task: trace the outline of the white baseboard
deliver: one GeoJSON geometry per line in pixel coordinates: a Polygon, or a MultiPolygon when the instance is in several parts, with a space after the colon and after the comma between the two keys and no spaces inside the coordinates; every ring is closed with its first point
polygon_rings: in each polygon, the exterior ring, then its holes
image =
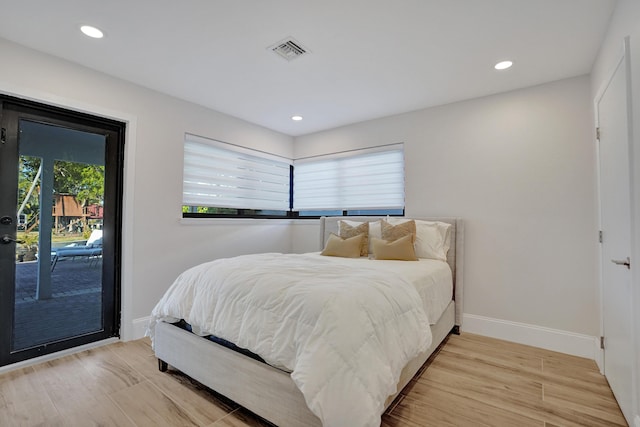
{"type": "Polygon", "coordinates": [[[599,345],[599,341],[597,337],[559,330],[528,324],[508,321],[465,313],[463,318],[462,331],[532,346],[595,360],[601,359],[599,345]]]}
{"type": "Polygon", "coordinates": [[[150,316],[134,319],[132,322],[132,329],[131,340],[139,339],[144,337],[150,318],[150,316]]]}

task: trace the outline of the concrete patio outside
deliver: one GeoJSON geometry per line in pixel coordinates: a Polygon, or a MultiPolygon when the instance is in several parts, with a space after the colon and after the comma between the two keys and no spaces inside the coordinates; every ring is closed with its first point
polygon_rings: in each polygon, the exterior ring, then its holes
{"type": "Polygon", "coordinates": [[[16,278],[14,324],[12,339],[12,350],[23,349],[62,339],[100,330],[102,326],[102,259],[94,260],[82,259],[62,259],[51,274],[52,298],[44,300],[36,299],[38,261],[16,263],[16,278]]]}

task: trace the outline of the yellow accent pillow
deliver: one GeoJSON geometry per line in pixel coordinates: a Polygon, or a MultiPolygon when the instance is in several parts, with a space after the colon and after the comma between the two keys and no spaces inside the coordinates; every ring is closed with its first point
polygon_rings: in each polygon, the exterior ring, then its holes
{"type": "Polygon", "coordinates": [[[389,241],[372,237],[373,257],[377,260],[393,260],[418,261],[413,244],[411,235],[407,235],[394,241],[389,241]]]}
{"type": "Polygon", "coordinates": [[[362,238],[360,252],[360,256],[367,256],[369,244],[368,240],[369,228],[369,224],[366,222],[360,224],[356,226],[353,226],[344,221],[340,220],[339,223],[339,234],[341,238],[348,238],[353,237],[357,235],[362,235],[362,238]]]}
{"type": "Polygon", "coordinates": [[[321,255],[330,256],[350,258],[359,258],[361,250],[361,243],[363,239],[363,235],[361,234],[345,239],[342,238],[333,233],[331,233],[327,241],[324,249],[321,253],[321,255]]]}
{"type": "Polygon", "coordinates": [[[394,241],[398,239],[407,235],[411,235],[411,241],[412,245],[415,241],[416,235],[416,225],[415,220],[410,220],[397,225],[393,225],[383,219],[381,220],[382,228],[382,239],[389,241],[394,241]]]}

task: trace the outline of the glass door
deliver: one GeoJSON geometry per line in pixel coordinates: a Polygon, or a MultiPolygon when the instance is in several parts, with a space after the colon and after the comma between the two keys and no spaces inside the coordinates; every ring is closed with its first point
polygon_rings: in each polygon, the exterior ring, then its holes
{"type": "Polygon", "coordinates": [[[2,112],[2,141],[0,145],[0,293],[0,365],[6,364],[117,335],[119,326],[119,261],[122,173],[122,141],[123,125],[56,109],[5,99],[2,112]]]}

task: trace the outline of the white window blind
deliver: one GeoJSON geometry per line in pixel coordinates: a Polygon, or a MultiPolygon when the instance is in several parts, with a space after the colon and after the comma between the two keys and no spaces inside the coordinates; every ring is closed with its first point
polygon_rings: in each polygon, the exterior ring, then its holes
{"type": "Polygon", "coordinates": [[[183,196],[183,205],[192,206],[220,207],[242,209],[271,210],[289,210],[290,190],[290,163],[280,157],[192,135],[186,133],[184,151],[183,196]]]}
{"type": "Polygon", "coordinates": [[[404,159],[402,143],[375,149],[360,150],[344,153],[317,157],[294,161],[294,209],[298,211],[303,210],[355,210],[378,209],[404,209],[404,159]]]}

